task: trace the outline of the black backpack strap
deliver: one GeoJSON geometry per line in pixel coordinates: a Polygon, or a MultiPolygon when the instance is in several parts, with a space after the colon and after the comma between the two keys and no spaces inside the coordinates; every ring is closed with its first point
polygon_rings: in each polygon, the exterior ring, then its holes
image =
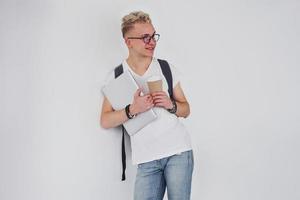
{"type": "MultiPolygon", "coordinates": [[[[125,174],[126,168],[126,159],[125,142],[125,131],[126,131],[123,125],[122,126],[122,142],[121,146],[122,152],[122,180],[123,182],[126,178],[125,174]]],[[[114,71],[115,73],[115,78],[119,77],[123,72],[123,67],[121,63],[120,65],[116,67],[114,71]]]]}
{"type": "Polygon", "coordinates": [[[119,77],[123,72],[123,67],[121,63],[120,65],[115,68],[114,70],[115,74],[115,78],[119,77]]]}
{"type": "Polygon", "coordinates": [[[173,99],[173,82],[172,73],[169,65],[167,61],[165,60],[158,59],[158,61],[160,65],[162,72],[165,77],[167,81],[168,87],[168,92],[171,99],[173,99]]]}
{"type": "Polygon", "coordinates": [[[126,178],[125,174],[126,168],[126,158],[125,143],[125,131],[126,131],[123,125],[122,126],[122,180],[123,182],[126,178]]]}

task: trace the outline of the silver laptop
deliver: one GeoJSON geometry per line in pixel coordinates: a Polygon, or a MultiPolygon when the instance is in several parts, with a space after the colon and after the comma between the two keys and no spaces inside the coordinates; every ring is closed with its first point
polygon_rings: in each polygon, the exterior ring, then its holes
{"type": "MultiPolygon", "coordinates": [[[[104,94],[111,104],[114,110],[119,110],[124,109],[127,105],[132,103],[134,98],[134,94],[139,87],[133,77],[129,70],[126,70],[116,79],[111,80],[108,84],[103,87],[102,90],[104,94]]],[[[156,113],[151,109],[147,111],[139,114],[134,118],[127,121],[123,124],[126,130],[131,137],[133,135],[143,128],[156,119],[157,117],[156,113]]]]}

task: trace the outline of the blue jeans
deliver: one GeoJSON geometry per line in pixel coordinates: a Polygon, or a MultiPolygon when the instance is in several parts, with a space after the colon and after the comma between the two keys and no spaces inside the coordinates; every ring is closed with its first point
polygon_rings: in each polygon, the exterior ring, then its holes
{"type": "Polygon", "coordinates": [[[190,200],[191,186],[194,163],[193,154],[192,150],[157,160],[140,164],[138,166],[136,178],[135,183],[134,200],[162,200],[164,196],[165,190],[167,187],[168,200],[190,200]]]}

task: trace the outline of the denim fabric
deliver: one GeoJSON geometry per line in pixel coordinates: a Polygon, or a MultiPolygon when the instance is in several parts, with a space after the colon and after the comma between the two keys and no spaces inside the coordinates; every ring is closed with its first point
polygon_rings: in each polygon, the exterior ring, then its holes
{"type": "Polygon", "coordinates": [[[138,166],[136,178],[135,183],[134,200],[162,200],[164,196],[166,187],[167,188],[168,200],[190,200],[191,186],[194,163],[193,154],[192,150],[157,160],[140,164],[138,166]]]}

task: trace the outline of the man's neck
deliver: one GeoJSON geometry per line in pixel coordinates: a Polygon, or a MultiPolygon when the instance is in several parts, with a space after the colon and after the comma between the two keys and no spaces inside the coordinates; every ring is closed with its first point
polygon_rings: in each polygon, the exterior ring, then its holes
{"type": "Polygon", "coordinates": [[[130,56],[129,54],[129,56],[126,60],[130,68],[135,72],[140,75],[142,75],[146,72],[148,68],[151,63],[152,59],[152,57],[142,57],[130,56]]]}

